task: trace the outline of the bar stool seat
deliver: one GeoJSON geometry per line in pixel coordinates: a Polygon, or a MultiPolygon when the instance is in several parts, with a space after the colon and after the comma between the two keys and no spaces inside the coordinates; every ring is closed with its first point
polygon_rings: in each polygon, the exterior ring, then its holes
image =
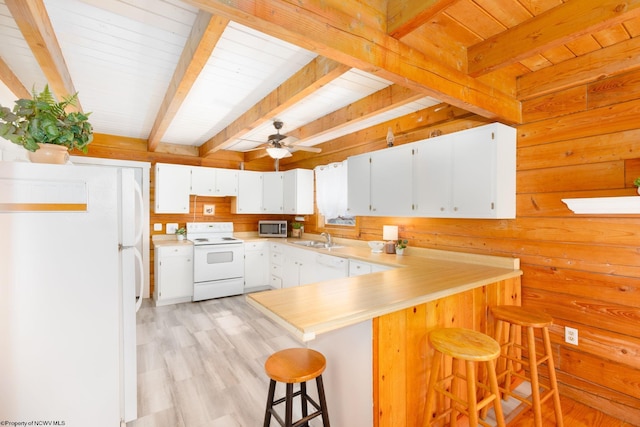
{"type": "Polygon", "coordinates": [[[491,308],[492,315],[497,320],[495,337],[501,347],[501,356],[498,362],[497,373],[500,389],[505,400],[511,396],[532,408],[534,415],[534,422],[536,427],[542,427],[542,411],[541,404],[549,398],[553,398],[556,426],[563,427],[563,420],[548,327],[553,324],[553,318],[548,314],[541,312],[535,312],[519,306],[497,306],[491,308]],[[523,396],[513,393],[512,386],[512,376],[531,383],[532,394],[528,396],[523,396]],[[540,331],[543,345],[543,353],[539,355],[536,349],[536,342],[535,333],[536,329],[540,331]],[[548,379],[545,383],[541,382],[538,374],[541,364],[546,364],[548,379]],[[519,342],[519,328],[525,328],[526,336],[526,346],[519,342]],[[527,353],[527,360],[522,357],[523,353],[527,353]],[[507,339],[502,339],[505,334],[507,339]]]}
{"type": "Polygon", "coordinates": [[[265,371],[270,379],[270,383],[264,421],[264,427],[269,427],[272,416],[282,427],[289,427],[308,426],[308,421],[321,415],[324,427],[330,427],[322,377],[326,364],[326,358],[317,351],[305,348],[290,348],[273,353],[265,362],[265,371]],[[305,382],[316,379],[319,403],[315,402],[307,393],[305,382]],[[293,399],[296,395],[300,397],[302,418],[293,422],[293,399]],[[284,397],[274,400],[276,382],[286,383],[286,393],[284,397]],[[285,415],[284,420],[275,410],[275,406],[285,402],[285,415]],[[300,389],[294,393],[292,388],[295,383],[300,383],[300,389]],[[310,414],[308,412],[308,402],[314,407],[315,411],[310,414]]]}
{"type": "Polygon", "coordinates": [[[483,420],[489,407],[493,403],[497,423],[499,427],[505,427],[495,370],[495,360],[500,356],[500,347],[494,339],[482,333],[467,329],[459,328],[443,328],[434,330],[429,335],[429,340],[435,351],[432,361],[427,396],[426,412],[424,419],[424,426],[430,426],[440,422],[456,426],[458,415],[461,413],[469,417],[469,426],[474,427],[480,425],[487,426],[492,425],[483,420]],[[485,362],[489,382],[489,386],[478,380],[476,373],[476,366],[477,362],[485,362]],[[444,360],[445,356],[452,358],[452,369],[449,375],[444,374],[444,360]],[[466,381],[466,400],[460,396],[464,394],[460,386],[461,380],[466,381]],[[465,366],[464,375],[460,365],[462,361],[465,366]],[[483,389],[478,401],[478,388],[483,389]],[[436,397],[441,398],[437,406],[436,397]]]}

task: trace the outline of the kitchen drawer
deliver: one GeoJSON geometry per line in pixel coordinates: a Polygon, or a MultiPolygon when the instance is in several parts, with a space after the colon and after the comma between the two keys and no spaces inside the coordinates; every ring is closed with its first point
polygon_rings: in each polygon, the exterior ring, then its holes
{"type": "Polygon", "coordinates": [[[257,242],[253,241],[255,242],[246,242],[244,243],[245,251],[258,251],[267,249],[266,242],[257,242]]]}
{"type": "Polygon", "coordinates": [[[271,252],[270,257],[271,264],[274,265],[282,266],[283,264],[283,258],[284,258],[282,253],[275,252],[271,252]]]}
{"type": "Polygon", "coordinates": [[[271,275],[270,280],[270,286],[275,289],[279,289],[282,288],[282,278],[277,276],[271,275]]]}
{"type": "Polygon", "coordinates": [[[184,256],[193,257],[193,245],[177,245],[175,246],[160,246],[155,249],[160,256],[165,257],[184,256]]]}
{"type": "Polygon", "coordinates": [[[283,268],[281,265],[273,264],[272,263],[270,271],[272,276],[282,277],[283,272],[283,268]]]}

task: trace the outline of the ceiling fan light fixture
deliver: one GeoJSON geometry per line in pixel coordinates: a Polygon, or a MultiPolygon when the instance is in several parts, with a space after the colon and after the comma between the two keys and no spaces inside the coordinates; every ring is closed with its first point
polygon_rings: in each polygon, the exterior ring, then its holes
{"type": "Polygon", "coordinates": [[[266,149],[266,150],[270,157],[274,159],[281,159],[290,155],[290,152],[286,148],[270,147],[266,149]]]}

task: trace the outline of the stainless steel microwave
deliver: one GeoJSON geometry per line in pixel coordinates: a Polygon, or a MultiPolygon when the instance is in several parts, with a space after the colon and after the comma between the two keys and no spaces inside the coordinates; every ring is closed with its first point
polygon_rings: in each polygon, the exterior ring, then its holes
{"type": "Polygon", "coordinates": [[[260,237],[274,237],[287,238],[287,221],[273,220],[261,220],[258,224],[258,232],[260,237]]]}

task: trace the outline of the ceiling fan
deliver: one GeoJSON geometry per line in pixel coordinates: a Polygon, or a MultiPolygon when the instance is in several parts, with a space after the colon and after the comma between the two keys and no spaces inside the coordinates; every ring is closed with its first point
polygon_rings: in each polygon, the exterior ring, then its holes
{"type": "Polygon", "coordinates": [[[280,134],[280,130],[283,126],[283,122],[276,119],[273,123],[276,130],[276,134],[269,135],[266,143],[249,151],[265,149],[269,156],[275,159],[281,159],[286,157],[290,157],[292,152],[299,151],[304,151],[316,153],[321,153],[321,148],[293,145],[289,145],[297,141],[295,138],[280,134]]]}

